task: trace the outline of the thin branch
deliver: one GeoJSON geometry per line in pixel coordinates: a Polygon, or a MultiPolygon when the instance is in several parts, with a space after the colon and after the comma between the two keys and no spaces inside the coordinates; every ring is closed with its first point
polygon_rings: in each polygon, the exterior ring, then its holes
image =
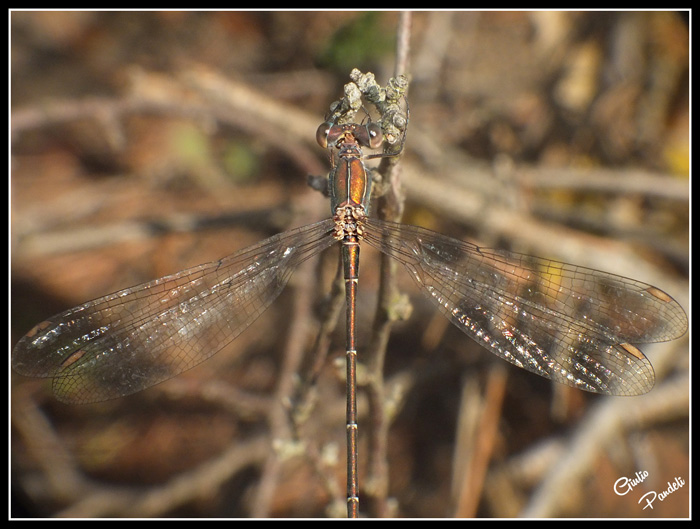
{"type": "Polygon", "coordinates": [[[457,496],[457,504],[454,515],[459,518],[471,518],[476,516],[479,503],[498,432],[498,427],[502,415],[501,410],[506,391],[507,373],[505,366],[497,364],[490,369],[485,393],[480,411],[480,415],[478,424],[474,431],[475,441],[472,446],[473,450],[468,456],[469,464],[464,468],[460,489],[457,496]]]}
{"type": "Polygon", "coordinates": [[[96,120],[108,129],[120,120],[131,115],[151,114],[185,118],[234,126],[244,129],[284,151],[301,166],[311,172],[322,172],[322,167],[316,154],[317,146],[314,140],[314,132],[317,125],[315,117],[291,105],[284,104],[244,84],[226,78],[207,68],[199,67],[180,72],[176,77],[149,72],[136,68],[131,69],[129,94],[122,97],[91,97],[75,100],[57,100],[42,106],[20,108],[12,111],[10,132],[13,138],[19,134],[30,130],[64,124],[86,119],[96,120]]]}
{"type": "MultiPolygon", "coordinates": [[[[385,358],[393,322],[408,316],[410,309],[405,299],[400,296],[396,284],[397,263],[383,253],[380,257],[380,281],[376,312],[372,328],[372,335],[367,350],[368,376],[366,390],[368,397],[370,423],[369,430],[368,467],[365,489],[371,501],[372,515],[379,517],[385,517],[391,515],[388,499],[389,486],[388,451],[388,436],[390,423],[386,412],[384,374],[385,358]],[[396,311],[398,302],[403,308],[396,311]]],[[[386,220],[399,221],[403,214],[405,198],[400,181],[401,170],[398,157],[383,158],[377,171],[383,182],[383,191],[376,201],[376,207],[379,217],[386,220]]],[[[396,69],[398,86],[394,85],[397,93],[393,96],[395,103],[408,89],[407,67],[410,38],[411,18],[409,13],[403,13],[400,18],[400,26],[397,42],[397,62],[396,69]]],[[[406,120],[402,123],[404,136],[409,119],[406,115],[406,120]]]]}
{"type": "MultiPolygon", "coordinates": [[[[313,272],[314,260],[308,260],[296,270],[294,288],[296,293],[291,313],[292,321],[283,355],[283,364],[280,370],[278,386],[274,398],[275,402],[290,405],[296,388],[295,378],[302,363],[307,339],[307,322],[311,319],[314,289],[316,284],[313,272]]],[[[255,517],[268,517],[279,477],[282,462],[276,453],[271,453],[265,463],[251,513],[255,517]]],[[[272,439],[276,442],[294,442],[287,411],[281,405],[271,406],[268,418],[272,439]]],[[[320,204],[315,200],[316,206],[308,206],[305,219],[310,222],[320,214],[320,204]]]]}
{"type": "Polygon", "coordinates": [[[192,470],[179,475],[164,485],[145,490],[115,489],[114,488],[93,490],[90,494],[83,495],[80,500],[57,514],[58,517],[92,517],[109,516],[154,517],[163,515],[195,499],[208,496],[210,492],[218,489],[238,472],[252,464],[261,463],[268,455],[270,451],[269,439],[265,435],[248,441],[235,443],[224,452],[192,470]]]}

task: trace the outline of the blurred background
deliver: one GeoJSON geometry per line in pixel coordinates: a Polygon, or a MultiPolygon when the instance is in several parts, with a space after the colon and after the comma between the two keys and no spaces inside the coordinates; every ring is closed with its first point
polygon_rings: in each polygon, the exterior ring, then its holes
{"type": "MultiPolygon", "coordinates": [[[[406,221],[477,243],[593,267],[648,282],[670,293],[689,311],[689,12],[415,12],[407,19],[397,12],[147,12],[11,11],[10,16],[11,161],[10,188],[10,349],[36,322],[90,299],[227,255],[281,231],[329,217],[328,200],[307,185],[307,176],[328,173],[328,153],[316,145],[315,132],[332,102],[341,97],[352,68],[373,72],[382,85],[396,72],[408,75],[411,117],[401,169],[406,221]],[[408,54],[407,71],[395,72],[398,49],[408,54]]],[[[334,360],[344,357],[344,324],[329,334],[329,355],[313,388],[316,400],[302,429],[291,428],[285,414],[296,365],[290,358],[307,358],[328,312],[338,252],[331,250],[296,273],[276,303],[231,346],[183,375],[133,396],[94,405],[67,406],[52,399],[50,383],[11,375],[11,516],[122,517],[300,517],[345,516],[345,384],[334,360]]],[[[384,372],[387,414],[383,443],[391,448],[371,456],[388,462],[384,469],[369,465],[368,402],[360,396],[360,473],[363,516],[413,517],[689,517],[689,338],[641,347],[654,364],[658,384],[649,395],[631,398],[600,397],[557,385],[502,362],[446,323],[399,269],[399,288],[411,299],[412,316],[393,325],[384,372]],[[687,484],[648,510],[637,503],[645,493],[665,491],[677,477],[687,484]],[[627,495],[614,494],[616,480],[648,471],[648,476],[627,495]]],[[[370,338],[379,281],[377,254],[364,249],[359,298],[359,359],[370,338]]]]}

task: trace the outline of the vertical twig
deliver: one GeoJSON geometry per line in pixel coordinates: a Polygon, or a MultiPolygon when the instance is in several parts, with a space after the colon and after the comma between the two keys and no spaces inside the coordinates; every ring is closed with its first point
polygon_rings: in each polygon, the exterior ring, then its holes
{"type": "MultiPolygon", "coordinates": [[[[365,491],[370,500],[371,511],[374,516],[383,517],[391,515],[388,499],[388,466],[387,455],[389,422],[385,409],[384,364],[391,326],[401,316],[392,308],[399,298],[395,277],[397,265],[395,261],[383,253],[380,258],[380,287],[371,340],[368,350],[368,381],[366,390],[368,395],[369,417],[368,467],[365,491]]],[[[384,193],[377,199],[376,207],[379,217],[385,220],[399,221],[402,217],[405,198],[400,182],[400,169],[397,158],[384,158],[377,170],[387,184],[384,193]]],[[[407,75],[410,36],[411,16],[409,12],[403,12],[400,17],[397,39],[397,54],[396,75],[407,75]]]]}
{"type": "MultiPolygon", "coordinates": [[[[280,370],[279,382],[274,401],[287,403],[291,401],[295,390],[295,378],[303,359],[307,332],[306,323],[310,319],[313,301],[312,294],[315,283],[313,272],[313,259],[301,264],[296,274],[297,280],[295,287],[294,305],[292,310],[293,318],[283,356],[283,364],[280,370]]],[[[281,469],[281,461],[279,454],[272,452],[265,463],[255,499],[252,503],[251,516],[262,517],[268,516],[281,469]]],[[[290,427],[289,417],[283,406],[271,406],[268,417],[273,443],[297,443],[290,427]]],[[[309,216],[315,216],[314,208],[310,208],[309,216]]]]}
{"type": "Polygon", "coordinates": [[[472,453],[467,455],[468,461],[462,473],[455,512],[456,517],[465,518],[471,518],[476,516],[485,480],[497,434],[499,421],[502,415],[501,411],[506,389],[507,371],[504,366],[497,364],[490,370],[477,427],[473,433],[475,438],[472,453]]]}

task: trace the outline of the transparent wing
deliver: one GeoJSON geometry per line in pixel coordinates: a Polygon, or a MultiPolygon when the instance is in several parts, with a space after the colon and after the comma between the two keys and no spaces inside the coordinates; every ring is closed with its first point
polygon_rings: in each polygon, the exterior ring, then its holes
{"type": "Polygon", "coordinates": [[[59,400],[75,403],[96,402],[134,393],[179,374],[213,355],[239,335],[267,308],[283,289],[291,273],[300,263],[336,242],[332,236],[333,220],[328,220],[282,233],[218,261],[198,266],[91,301],[57,315],[37,325],[17,343],[12,353],[12,367],[20,374],[35,377],[53,377],[53,392],[59,400]]]}
{"type": "Polygon", "coordinates": [[[519,367],[565,384],[589,391],[614,395],[634,395],[646,393],[653,387],[655,376],[650,362],[633,343],[666,341],[682,336],[687,330],[687,317],[681,306],[666,293],[645,283],[596,270],[530,256],[482,248],[418,227],[368,219],[363,240],[401,262],[421,288],[454,325],[495,354],[519,367]]]}

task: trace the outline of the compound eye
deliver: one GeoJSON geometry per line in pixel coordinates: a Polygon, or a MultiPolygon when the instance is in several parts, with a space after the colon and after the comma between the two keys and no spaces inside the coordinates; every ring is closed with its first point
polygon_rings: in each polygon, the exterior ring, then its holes
{"type": "Polygon", "coordinates": [[[320,146],[324,148],[328,148],[328,134],[333,124],[329,122],[325,122],[319,126],[316,132],[316,139],[320,146]]]}
{"type": "Polygon", "coordinates": [[[370,123],[366,126],[368,135],[368,143],[370,148],[376,149],[382,146],[383,140],[383,135],[381,127],[375,123],[370,123]]]}

